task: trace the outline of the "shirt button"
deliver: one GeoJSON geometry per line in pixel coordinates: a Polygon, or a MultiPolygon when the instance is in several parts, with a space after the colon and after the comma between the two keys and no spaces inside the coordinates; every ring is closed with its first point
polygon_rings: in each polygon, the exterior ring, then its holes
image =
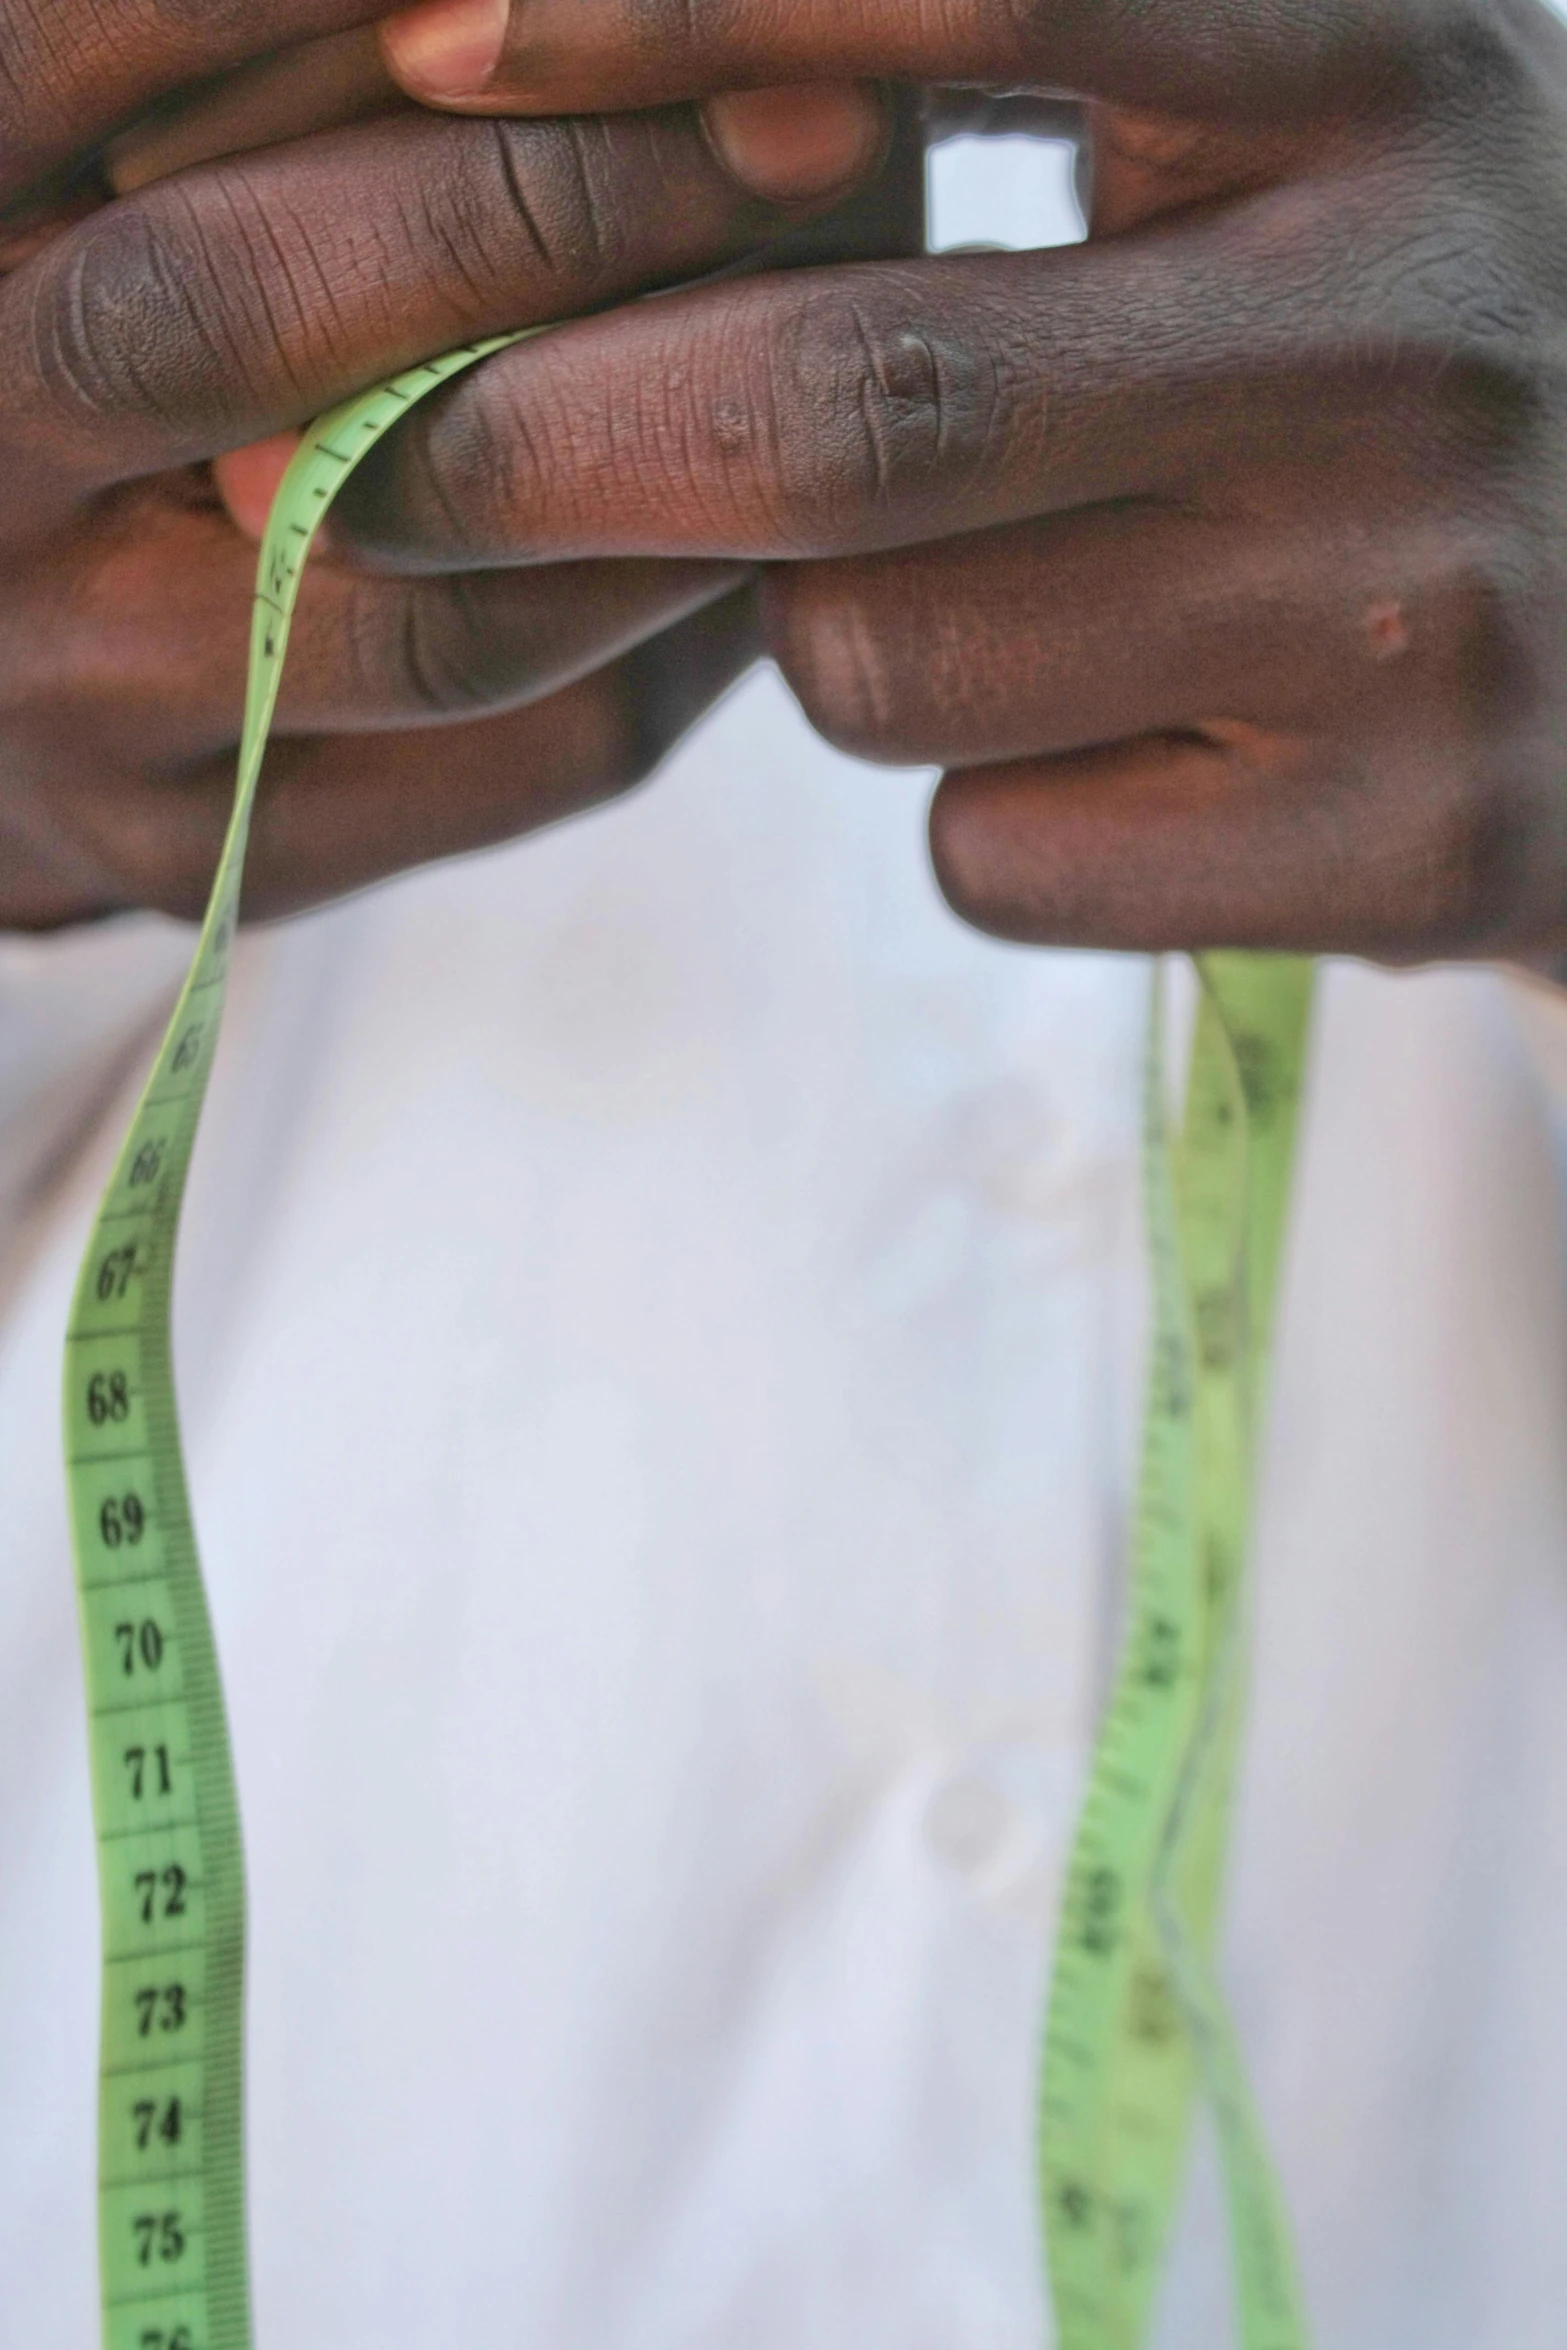
{"type": "Polygon", "coordinates": [[[1055,1788],[1051,1757],[1035,1747],[1005,1744],[973,1751],[936,1777],[925,1799],[921,1819],[922,1839],[927,1856],[984,1900],[1007,1902],[1014,1896],[1031,1901],[1044,1881],[1042,1870],[1062,1835],[1070,1830],[1071,1792],[1063,1803],[1055,1788]]]}
{"type": "Polygon", "coordinates": [[[924,1833],[927,1847],[936,1858],[961,1875],[976,1878],[994,1864],[1008,1842],[1013,1825],[1012,1807],[992,1780],[971,1769],[951,1776],[933,1791],[925,1808],[924,1833]]]}

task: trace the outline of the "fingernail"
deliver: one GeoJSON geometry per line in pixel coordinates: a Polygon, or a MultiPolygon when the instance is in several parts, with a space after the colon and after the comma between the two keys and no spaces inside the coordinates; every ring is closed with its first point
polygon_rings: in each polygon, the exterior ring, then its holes
{"type": "Polygon", "coordinates": [[[480,95],[499,63],[508,23],[508,0],[423,0],[383,20],[379,29],[383,49],[396,78],[412,95],[447,101],[480,95]]]}
{"type": "Polygon", "coordinates": [[[886,136],[883,110],[874,90],[854,84],[818,84],[727,93],[708,101],[702,110],[709,140],[729,173],[754,195],[776,203],[819,198],[851,184],[871,168],[886,136]]]}
{"type": "Polygon", "coordinates": [[[211,475],[233,522],[245,536],[259,543],[263,537],[274,496],[303,437],[299,432],[289,431],[214,458],[211,475]]]}

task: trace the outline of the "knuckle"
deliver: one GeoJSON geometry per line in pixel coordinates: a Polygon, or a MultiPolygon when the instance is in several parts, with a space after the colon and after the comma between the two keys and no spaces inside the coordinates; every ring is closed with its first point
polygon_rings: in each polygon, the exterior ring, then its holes
{"type": "Polygon", "coordinates": [[[763,607],[769,647],[813,728],[837,748],[870,761],[896,762],[915,756],[901,726],[898,657],[852,584],[838,566],[807,566],[771,574],[763,590],[763,607]]]}
{"type": "Polygon", "coordinates": [[[643,125],[616,126],[576,119],[542,124],[499,120],[489,126],[505,211],[544,275],[576,289],[625,268],[632,241],[631,224],[621,197],[626,142],[648,135],[643,125]]]}
{"type": "Polygon", "coordinates": [[[1351,189],[1329,184],[1316,200],[1336,213],[1322,224],[1336,241],[1349,294],[1349,341],[1362,340],[1397,371],[1407,368],[1433,388],[1440,404],[1459,415],[1532,408],[1559,368],[1561,316],[1567,301],[1567,277],[1549,231],[1561,208],[1554,161],[1543,169],[1532,129],[1483,106],[1430,121],[1419,156],[1375,163],[1351,189]]]}
{"type": "Polygon", "coordinates": [[[1452,773],[1432,793],[1424,827],[1424,855],[1416,865],[1416,899],[1412,927],[1419,954],[1471,954],[1505,935],[1518,886],[1518,828],[1508,794],[1480,775],[1452,773]]]}
{"type": "Polygon", "coordinates": [[[346,481],[334,507],[333,528],[340,541],[368,561],[422,568],[475,566],[513,557],[519,532],[545,474],[537,406],[509,395],[501,368],[480,369],[450,397],[382,442],[346,481]]]}
{"type": "Polygon", "coordinates": [[[957,339],[917,313],[915,288],[892,266],[854,288],[826,286],[810,294],[751,362],[761,417],[773,437],[778,498],[796,553],[824,553],[876,536],[890,510],[911,522],[932,519],[961,495],[992,444],[997,392],[976,338],[957,339]]]}
{"type": "Polygon", "coordinates": [[[1543,374],[1542,362],[1556,338],[1557,322],[1542,313],[1538,278],[1527,257],[1513,249],[1510,237],[1493,222],[1460,211],[1457,219],[1427,222],[1406,238],[1366,291],[1387,349],[1437,369],[1437,385],[1461,408],[1473,399],[1531,403],[1543,374]]]}
{"type": "Polygon", "coordinates": [[[413,511],[424,516],[443,547],[460,559],[478,562],[489,556],[503,557],[526,538],[526,517],[539,509],[541,485],[548,480],[555,436],[549,411],[512,385],[507,369],[495,367],[484,370],[413,439],[417,479],[410,485],[413,511]]]}
{"type": "Polygon", "coordinates": [[[1515,927],[1530,889],[1529,835],[1507,759],[1494,745],[1464,747],[1449,740],[1371,755],[1368,799],[1357,786],[1327,812],[1350,844],[1360,843],[1358,878],[1345,877],[1348,899],[1362,906],[1371,953],[1393,948],[1391,960],[1409,962],[1500,951],[1515,927]]]}
{"type": "Polygon", "coordinates": [[[1449,683],[1439,697],[1448,715],[1435,744],[1411,764],[1400,799],[1418,822],[1419,838],[1406,868],[1414,881],[1414,929],[1424,952],[1476,953],[1504,948],[1555,890],[1559,779],[1555,760],[1540,747],[1554,738],[1554,652],[1538,640],[1538,566],[1523,537],[1492,532],[1478,553],[1472,545],[1447,582],[1437,621],[1449,683]]]}
{"type": "MultiPolygon", "coordinates": [[[[1511,510],[1529,506],[1533,487],[1553,478],[1559,471],[1567,412],[1567,376],[1521,340],[1487,348],[1453,347],[1412,401],[1393,402],[1389,430],[1396,431],[1401,410],[1407,426],[1401,446],[1409,470],[1420,475],[1428,499],[1434,484],[1456,518],[1474,517],[1487,527],[1511,527],[1511,510]]],[[[1519,518],[1526,532],[1527,514],[1519,518]]]]}
{"type": "Polygon", "coordinates": [[[365,595],[353,627],[364,648],[361,664],[368,692],[382,701],[386,698],[385,666],[389,657],[393,668],[392,695],[399,707],[435,723],[484,714],[503,700],[514,699],[523,681],[516,660],[508,662],[492,631],[486,628],[470,581],[460,574],[440,580],[408,583],[402,594],[396,624],[388,630],[386,607],[380,595],[365,595]]]}

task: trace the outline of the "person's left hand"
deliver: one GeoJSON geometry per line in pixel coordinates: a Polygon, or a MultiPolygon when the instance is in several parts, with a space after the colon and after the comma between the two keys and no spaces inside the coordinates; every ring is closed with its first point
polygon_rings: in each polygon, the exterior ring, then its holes
{"type": "MultiPolygon", "coordinates": [[[[950,256],[708,288],[573,326],[456,390],[375,458],[351,492],[343,526],[375,561],[495,563],[572,555],[732,555],[767,560],[770,642],[809,715],[832,740],[873,758],[944,766],[931,824],[939,879],[967,917],[1011,938],[1139,949],[1227,944],[1416,958],[1455,953],[1548,957],[1567,940],[1567,38],[1536,0],[1140,0],[1140,6],[839,0],[782,11],[765,0],[522,0],[492,75],[445,94],[468,112],[614,104],[839,72],[1064,89],[1089,101],[1095,188],[1091,243],[1055,253],[950,256]]],[[[426,7],[385,36],[408,88],[438,99],[426,7]]],[[[441,0],[448,28],[495,22],[499,2],[441,0]]]]}

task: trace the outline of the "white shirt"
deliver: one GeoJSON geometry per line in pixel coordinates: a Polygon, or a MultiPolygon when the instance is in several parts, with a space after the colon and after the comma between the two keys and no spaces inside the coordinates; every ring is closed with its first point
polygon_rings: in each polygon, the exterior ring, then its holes
{"type": "MultiPolygon", "coordinates": [[[[922,854],[923,780],[866,773],[822,747],[763,676],[734,696],[651,792],[554,833],[246,941],[183,1240],[178,1354],[190,1465],[233,1716],[253,1893],[251,2138],[260,2350],[1038,2350],[1048,2339],[1030,2162],[1036,2063],[1054,1904],[1110,1660],[1139,1403],[1142,1291],[1136,1120],[1146,971],[1132,959],[1026,953],[969,934],[937,902],[922,854]]],[[[1226,1969],[1296,2219],[1321,2350],[1560,2350],[1567,2246],[1554,2204],[1567,2102],[1567,1356],[1562,1193],[1547,1099],[1505,983],[1479,971],[1397,979],[1343,967],[1327,976],[1262,1508],[1255,1695],[1227,1938],[1226,1969]]],[[[8,2345],[81,2350],[96,2338],[92,2181],[97,1942],[84,1729],[56,1426],[60,1334],[88,1215],[189,940],[167,925],[0,942],[0,2261],[8,2345]]],[[[1165,2309],[1159,2350],[1219,2350],[1230,2339],[1223,2236],[1200,2175],[1165,2309]]]]}

